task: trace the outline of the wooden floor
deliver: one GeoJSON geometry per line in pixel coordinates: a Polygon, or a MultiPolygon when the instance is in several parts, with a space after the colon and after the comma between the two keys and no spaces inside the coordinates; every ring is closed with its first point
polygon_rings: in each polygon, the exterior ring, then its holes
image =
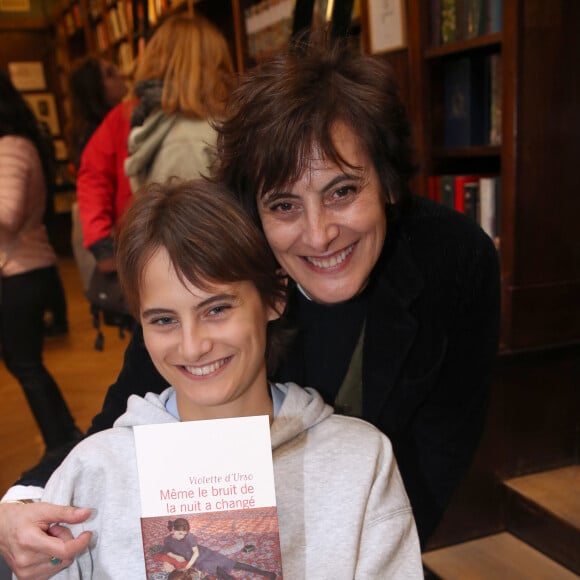
{"type": "Polygon", "coordinates": [[[423,555],[423,561],[435,574],[445,580],[577,580],[578,576],[534,549],[507,532],[506,532],[430,552],[423,555]]]}
{"type": "MultiPolygon", "coordinates": [[[[70,332],[67,337],[50,339],[45,342],[45,364],[59,385],[79,427],[85,431],[92,418],[100,409],[107,388],[116,377],[121,367],[123,354],[130,336],[120,339],[115,328],[104,327],[105,347],[102,353],[94,349],[95,334],[88,308],[88,304],[82,294],[80,279],[73,258],[61,258],[59,266],[67,297],[70,332]]],[[[0,361],[0,442],[0,495],[8,488],[23,470],[35,464],[43,452],[42,439],[18,383],[7,371],[4,364],[0,361]]]]}

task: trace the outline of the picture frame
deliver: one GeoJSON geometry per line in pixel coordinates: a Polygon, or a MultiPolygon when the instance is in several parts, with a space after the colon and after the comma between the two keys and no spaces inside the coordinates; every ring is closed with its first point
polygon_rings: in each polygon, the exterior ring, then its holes
{"type": "Polygon", "coordinates": [[[367,0],[367,15],[369,27],[369,46],[371,54],[379,53],[403,49],[407,46],[405,0],[367,0]]]}
{"type": "Polygon", "coordinates": [[[46,93],[23,94],[24,99],[25,99],[35,115],[38,121],[44,123],[48,126],[50,132],[53,137],[61,134],[59,119],[54,94],[46,92],[46,93]]]}
{"type": "Polygon", "coordinates": [[[40,61],[25,61],[23,62],[8,62],[8,69],[11,80],[17,90],[21,91],[44,91],[47,89],[43,63],[40,61]]]}

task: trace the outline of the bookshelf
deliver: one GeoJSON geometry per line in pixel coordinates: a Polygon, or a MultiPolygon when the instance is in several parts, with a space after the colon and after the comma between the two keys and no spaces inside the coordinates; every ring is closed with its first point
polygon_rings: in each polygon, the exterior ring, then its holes
{"type": "MultiPolygon", "coordinates": [[[[391,61],[401,81],[401,92],[411,116],[421,170],[414,186],[419,195],[433,196],[433,178],[450,175],[474,175],[497,178],[499,216],[497,237],[502,279],[502,353],[580,340],[580,250],[577,243],[575,216],[580,207],[572,171],[580,146],[569,125],[577,119],[573,95],[578,95],[578,74],[559,74],[577,69],[578,25],[573,18],[563,16],[567,0],[556,0],[547,4],[541,0],[405,0],[406,46],[381,56],[391,61]],[[448,102],[446,80],[457,63],[473,68],[473,78],[485,77],[488,104],[473,103],[472,122],[487,108],[482,137],[454,144],[448,137],[448,102]],[[448,25],[441,24],[453,5],[456,31],[450,34],[448,25]],[[491,68],[498,65],[494,106],[492,110],[491,68]],[[500,113],[494,122],[493,109],[500,113]],[[490,135],[492,122],[496,137],[490,135]],[[467,14],[476,7],[476,16],[467,14]]],[[[198,11],[217,25],[229,41],[238,72],[253,66],[261,55],[284,43],[289,30],[287,21],[289,2],[280,0],[62,0],[54,21],[58,33],[57,60],[61,71],[66,71],[69,62],[87,53],[101,54],[119,63],[125,56],[131,64],[144,40],[170,15],[183,10],[198,11]],[[96,36],[100,27],[104,41],[96,36]]],[[[354,1],[355,24],[352,29],[363,49],[369,51],[368,0],[354,1]]],[[[326,1],[302,0],[301,8],[312,5],[314,14],[325,12],[326,1]]],[[[130,64],[121,67],[129,73],[130,64]]]]}
{"type": "MultiPolygon", "coordinates": [[[[408,0],[408,60],[410,85],[410,106],[421,168],[416,187],[422,195],[433,196],[433,178],[449,175],[499,175],[499,242],[502,282],[502,353],[579,341],[580,337],[580,309],[577,298],[580,287],[580,249],[575,223],[567,212],[580,209],[573,178],[573,155],[580,153],[580,144],[565,125],[578,119],[563,112],[573,110],[572,95],[578,95],[579,83],[577,67],[579,25],[564,15],[565,0],[546,3],[539,0],[480,0],[476,2],[464,0],[408,0]],[[449,140],[449,71],[459,63],[481,75],[488,74],[489,61],[498,64],[495,104],[477,102],[468,121],[486,124],[484,139],[457,143],[449,140]],[[468,9],[474,7],[482,12],[476,32],[467,33],[468,9]],[[456,31],[449,33],[442,21],[449,18],[449,8],[456,19],[446,27],[456,31]],[[496,106],[495,129],[490,126],[496,106]]],[[[494,91],[488,86],[478,91],[494,91]]]]}
{"type": "Polygon", "coordinates": [[[400,74],[415,133],[415,140],[421,169],[415,184],[416,192],[429,197],[432,178],[448,175],[498,175],[500,191],[499,250],[502,300],[500,356],[497,361],[486,428],[474,462],[451,503],[429,547],[449,545],[509,528],[502,479],[578,462],[578,389],[580,346],[580,241],[577,222],[580,209],[580,198],[577,194],[576,162],[580,153],[578,102],[580,98],[580,3],[563,0],[503,0],[501,8],[501,29],[442,41],[439,23],[434,22],[432,8],[450,4],[450,0],[406,0],[408,49],[390,56],[400,74]],[[445,144],[445,68],[459,59],[482,60],[492,56],[501,59],[500,122],[498,142],[449,146],[445,144]]]}
{"type": "MultiPolygon", "coordinates": [[[[70,62],[88,54],[98,54],[115,62],[123,72],[129,75],[134,60],[144,42],[166,18],[176,13],[187,11],[196,12],[205,16],[221,30],[230,43],[232,55],[238,71],[254,66],[259,59],[286,44],[292,32],[296,1],[301,6],[311,4],[312,16],[310,20],[316,25],[329,17],[328,0],[245,0],[61,0],[53,14],[53,22],[58,34],[60,47],[67,55],[70,62]]],[[[354,0],[353,11],[357,35],[360,31],[357,14],[360,9],[360,0],[354,0]]],[[[343,5],[338,0],[334,4],[343,5]]]]}

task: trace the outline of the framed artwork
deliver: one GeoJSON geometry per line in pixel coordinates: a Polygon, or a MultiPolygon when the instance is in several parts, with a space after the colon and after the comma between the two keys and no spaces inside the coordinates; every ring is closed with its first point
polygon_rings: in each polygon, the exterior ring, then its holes
{"type": "Polygon", "coordinates": [[[48,127],[52,136],[60,135],[60,127],[57,109],[54,95],[51,93],[36,93],[34,94],[24,94],[23,96],[31,108],[39,122],[45,123],[48,127]]]}
{"type": "Polygon", "coordinates": [[[402,49],[407,46],[406,31],[405,4],[405,0],[367,0],[367,6],[369,29],[370,53],[378,53],[402,49]]]}
{"type": "Polygon", "coordinates": [[[46,84],[43,63],[39,61],[30,61],[28,62],[8,62],[8,68],[10,77],[16,89],[20,91],[41,91],[46,90],[46,84]]]}

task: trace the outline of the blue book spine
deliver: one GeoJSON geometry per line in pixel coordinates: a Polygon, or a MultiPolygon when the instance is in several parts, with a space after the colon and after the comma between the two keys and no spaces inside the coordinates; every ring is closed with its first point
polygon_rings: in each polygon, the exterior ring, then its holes
{"type": "Polygon", "coordinates": [[[474,57],[472,58],[461,58],[451,62],[446,66],[444,79],[445,95],[445,125],[444,146],[452,148],[489,144],[490,122],[490,70],[489,57],[474,57]]]}
{"type": "Polygon", "coordinates": [[[470,85],[471,65],[469,58],[462,58],[450,62],[446,67],[444,75],[445,101],[445,139],[444,143],[446,147],[464,147],[470,145],[471,89],[470,85]]]}
{"type": "Polygon", "coordinates": [[[487,15],[488,31],[490,34],[497,33],[502,31],[502,14],[503,4],[502,0],[488,0],[487,11],[487,15]]]}

